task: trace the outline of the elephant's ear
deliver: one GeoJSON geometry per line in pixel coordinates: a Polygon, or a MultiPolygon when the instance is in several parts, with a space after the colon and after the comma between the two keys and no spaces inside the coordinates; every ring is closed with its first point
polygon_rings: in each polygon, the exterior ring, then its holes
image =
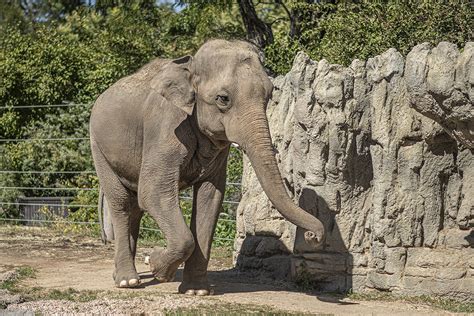
{"type": "Polygon", "coordinates": [[[152,86],[169,102],[184,111],[189,115],[192,115],[195,103],[194,92],[191,81],[191,75],[190,70],[192,63],[192,56],[185,56],[177,59],[171,60],[153,80],[152,86]]]}
{"type": "Polygon", "coordinates": [[[182,65],[183,67],[187,67],[188,71],[189,70],[192,62],[192,56],[188,55],[172,60],[173,63],[178,65],[182,65]]]}

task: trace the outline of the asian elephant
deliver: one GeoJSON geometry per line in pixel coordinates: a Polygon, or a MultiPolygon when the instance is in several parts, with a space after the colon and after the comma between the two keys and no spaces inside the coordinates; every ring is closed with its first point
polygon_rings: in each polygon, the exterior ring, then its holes
{"type": "Polygon", "coordinates": [[[155,248],[150,257],[150,267],[157,280],[165,282],[173,279],[179,265],[185,262],[182,282],[178,292],[194,295],[208,295],[210,290],[207,278],[207,269],[213,235],[221,206],[226,182],[226,163],[231,142],[239,144],[251,161],[264,191],[281,214],[291,222],[306,230],[305,241],[315,247],[322,243],[325,228],[319,220],[295,205],[287,193],[275,159],[265,109],[273,87],[259,59],[258,52],[251,44],[241,41],[212,40],[204,44],[193,57],[189,56],[173,60],[156,59],[133,74],[118,81],[99,96],[93,107],[90,122],[90,134],[93,157],[99,180],[109,205],[115,236],[115,266],[114,279],[117,287],[135,287],[140,283],[134,262],[140,220],[145,209],[156,220],[167,241],[167,248],[155,248]],[[190,227],[187,226],[179,207],[178,191],[193,186],[193,209],[190,227]]]}

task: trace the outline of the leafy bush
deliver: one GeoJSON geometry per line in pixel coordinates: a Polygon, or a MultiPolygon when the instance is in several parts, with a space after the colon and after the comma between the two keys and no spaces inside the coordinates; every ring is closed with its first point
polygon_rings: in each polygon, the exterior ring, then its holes
{"type": "Polygon", "coordinates": [[[468,1],[368,1],[338,1],[334,4],[329,1],[310,2],[306,1],[290,1],[290,8],[298,13],[300,34],[292,39],[285,33],[280,33],[275,36],[275,43],[266,48],[267,65],[277,73],[282,74],[287,72],[290,68],[294,57],[298,51],[302,50],[315,60],[326,59],[330,62],[345,65],[349,65],[353,59],[366,59],[382,53],[389,48],[394,47],[403,54],[407,54],[412,47],[423,42],[430,42],[435,44],[441,41],[450,41],[460,46],[473,39],[474,23],[474,6],[468,1]]]}
{"type": "MultiPolygon", "coordinates": [[[[162,15],[170,14],[168,9],[156,10],[146,16],[134,10],[127,11],[115,7],[106,17],[87,10],[76,11],[61,24],[39,25],[34,33],[24,32],[16,26],[9,26],[5,36],[1,36],[0,59],[0,71],[2,84],[0,88],[0,102],[9,107],[0,111],[0,132],[3,138],[87,138],[90,102],[117,79],[132,72],[155,56],[181,53],[167,48],[170,43],[161,40],[158,25],[162,15]],[[56,108],[14,109],[17,105],[62,103],[62,99],[87,103],[80,106],[56,108]]],[[[68,141],[44,141],[10,142],[0,146],[0,170],[31,170],[50,171],[93,170],[88,140],[72,140],[68,141]]],[[[0,174],[1,186],[20,187],[69,187],[92,188],[97,190],[78,192],[71,203],[75,205],[97,205],[98,191],[97,177],[87,174],[0,174]]],[[[2,190],[0,192],[0,201],[13,202],[19,196],[63,196],[71,191],[47,190],[2,190]]],[[[69,217],[70,221],[97,221],[96,209],[89,207],[74,208],[69,217]]],[[[2,206],[4,216],[14,217],[18,216],[16,207],[2,206]]],[[[147,215],[142,222],[144,227],[157,228],[156,223],[147,215]]],[[[228,188],[227,196],[239,197],[238,187],[228,188]]],[[[239,152],[231,156],[232,164],[239,168],[239,152]]],[[[83,229],[81,225],[68,226],[64,230],[74,230],[83,229]]],[[[154,231],[142,231],[143,236],[157,236],[154,231]]],[[[190,214],[190,205],[185,203],[182,208],[186,214],[190,214]]],[[[232,170],[233,181],[238,181],[239,174],[232,170]]]]}

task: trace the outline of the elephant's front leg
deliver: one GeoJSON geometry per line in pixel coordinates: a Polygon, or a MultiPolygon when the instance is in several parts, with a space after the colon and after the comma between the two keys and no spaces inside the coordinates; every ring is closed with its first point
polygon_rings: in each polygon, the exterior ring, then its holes
{"type": "Polygon", "coordinates": [[[193,214],[191,224],[191,231],[195,237],[196,245],[192,254],[185,263],[183,281],[179,288],[179,292],[191,295],[210,295],[210,289],[207,276],[207,271],[212,241],[216,225],[222,205],[225,187],[225,168],[216,180],[200,183],[194,186],[193,214]]]}
{"type": "Polygon", "coordinates": [[[168,246],[165,248],[156,247],[150,256],[150,268],[156,279],[161,282],[168,282],[173,280],[179,265],[185,261],[191,254],[194,249],[194,239],[192,234],[184,219],[179,206],[178,189],[178,180],[179,170],[173,172],[172,168],[154,168],[144,172],[145,176],[141,177],[139,188],[139,201],[140,207],[148,211],[156,221],[164,235],[168,246]],[[165,169],[167,173],[161,173],[165,169]]]}

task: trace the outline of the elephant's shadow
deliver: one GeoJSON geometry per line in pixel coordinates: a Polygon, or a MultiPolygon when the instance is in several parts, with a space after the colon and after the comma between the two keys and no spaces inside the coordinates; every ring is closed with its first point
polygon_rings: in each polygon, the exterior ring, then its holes
{"type": "MultiPolygon", "coordinates": [[[[270,271],[266,269],[249,269],[245,266],[246,258],[241,253],[237,258],[237,267],[227,270],[209,271],[208,276],[215,296],[234,293],[246,293],[268,291],[274,291],[303,292],[307,295],[317,296],[318,300],[325,302],[341,304],[356,304],[342,301],[341,300],[352,287],[352,256],[346,248],[335,218],[335,212],[331,210],[326,201],[311,189],[305,188],[302,192],[299,201],[299,206],[316,216],[324,223],[327,234],[324,248],[315,252],[327,255],[337,253],[339,258],[344,258],[345,272],[335,276],[330,274],[317,276],[311,283],[312,288],[302,288],[290,273],[291,267],[285,263],[293,259],[303,258],[308,251],[304,246],[302,239],[303,231],[298,230],[294,248],[299,250],[297,254],[280,253],[272,259],[280,261],[278,271],[270,271]]],[[[140,287],[146,287],[159,284],[148,271],[141,275],[142,279],[148,279],[140,287]]],[[[242,247],[254,243],[255,236],[247,236],[242,247]]],[[[175,281],[180,282],[182,278],[182,269],[178,269],[175,281]]]]}
{"type": "MultiPolygon", "coordinates": [[[[256,278],[254,273],[250,273],[233,268],[232,269],[216,271],[209,271],[208,275],[211,286],[213,296],[219,296],[227,294],[247,293],[258,292],[273,292],[277,291],[296,292],[303,293],[294,284],[280,280],[277,280],[260,276],[256,278]]],[[[341,305],[351,305],[356,303],[342,301],[344,295],[333,293],[326,293],[318,291],[304,291],[305,295],[317,296],[317,299],[323,302],[334,303],[341,305]]],[[[149,271],[140,273],[141,278],[146,280],[138,288],[144,288],[160,284],[149,271]]],[[[175,282],[181,282],[182,278],[182,268],[180,268],[176,275],[175,282]]]]}

